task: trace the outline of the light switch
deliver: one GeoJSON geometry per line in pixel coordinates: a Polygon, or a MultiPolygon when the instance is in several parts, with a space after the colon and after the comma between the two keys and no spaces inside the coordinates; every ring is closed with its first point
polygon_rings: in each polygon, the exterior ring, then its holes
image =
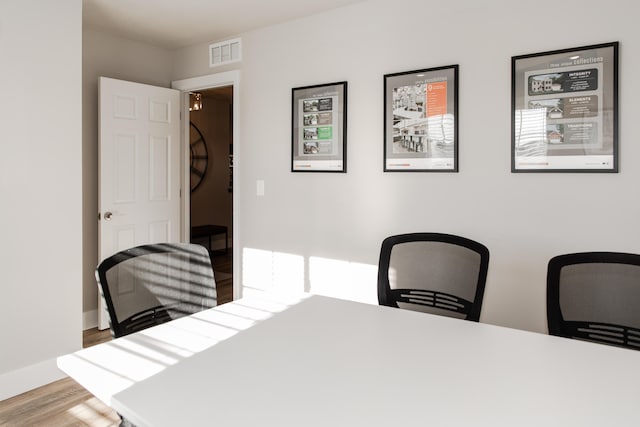
{"type": "Polygon", "coordinates": [[[264,196],[265,191],[265,187],[264,180],[257,180],[256,183],[256,192],[257,196],[264,196]]]}

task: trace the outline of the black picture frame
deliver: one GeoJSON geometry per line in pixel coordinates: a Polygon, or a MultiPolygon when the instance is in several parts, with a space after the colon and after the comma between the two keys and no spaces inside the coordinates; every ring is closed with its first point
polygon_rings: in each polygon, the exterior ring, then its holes
{"type": "Polygon", "coordinates": [[[291,172],[328,172],[347,173],[347,81],[292,88],[291,172]]]}
{"type": "Polygon", "coordinates": [[[384,145],[383,172],[458,172],[458,86],[459,64],[384,75],[384,145]]]}
{"type": "Polygon", "coordinates": [[[619,168],[618,149],[618,75],[619,41],[512,57],[511,142],[511,172],[560,172],[617,173],[619,168]]]}

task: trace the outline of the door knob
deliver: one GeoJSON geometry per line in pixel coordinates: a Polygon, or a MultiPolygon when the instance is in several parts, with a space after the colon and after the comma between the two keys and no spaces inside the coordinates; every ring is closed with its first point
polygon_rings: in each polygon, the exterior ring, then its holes
{"type": "Polygon", "coordinates": [[[104,218],[106,222],[107,221],[111,220],[113,214],[111,213],[113,212],[107,212],[104,214],[104,218]]]}

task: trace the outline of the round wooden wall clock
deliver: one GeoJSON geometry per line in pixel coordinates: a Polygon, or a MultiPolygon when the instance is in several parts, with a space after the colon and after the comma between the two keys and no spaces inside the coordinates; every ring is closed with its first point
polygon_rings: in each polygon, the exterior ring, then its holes
{"type": "Polygon", "coordinates": [[[190,182],[191,192],[195,191],[201,183],[207,171],[208,163],[208,152],[206,143],[203,135],[194,123],[190,121],[190,182]]]}

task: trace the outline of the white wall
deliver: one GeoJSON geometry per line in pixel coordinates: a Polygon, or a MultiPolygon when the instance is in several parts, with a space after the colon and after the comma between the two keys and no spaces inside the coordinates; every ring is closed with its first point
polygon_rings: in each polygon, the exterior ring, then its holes
{"type": "Polygon", "coordinates": [[[81,166],[81,43],[82,7],[81,0],[62,0],[54,2],[29,0],[3,0],[0,5],[0,132],[2,151],[0,158],[0,193],[2,200],[0,211],[1,260],[0,279],[0,400],[61,377],[61,373],[55,368],[55,357],[81,348],[81,273],[82,269],[81,166]]]}
{"type": "Polygon", "coordinates": [[[82,105],[83,143],[83,210],[82,214],[84,231],[83,236],[83,306],[85,328],[95,327],[97,323],[97,286],[94,273],[98,260],[98,228],[97,223],[98,199],[98,79],[102,76],[165,87],[169,87],[172,64],[171,51],[117,37],[85,28],[82,35],[83,39],[82,76],[83,88],[82,105]]]}
{"type": "MultiPolygon", "coordinates": [[[[636,93],[640,93],[640,81],[632,75],[640,66],[639,32],[636,21],[637,4],[631,0],[614,0],[606,4],[593,0],[555,2],[552,15],[542,15],[529,4],[505,0],[429,2],[373,0],[319,15],[244,34],[241,91],[240,134],[235,145],[240,182],[233,196],[239,198],[236,227],[241,230],[242,280],[245,288],[270,287],[277,283],[376,303],[376,268],[381,240],[390,234],[419,231],[437,231],[463,235],[486,244],[492,253],[481,321],[546,333],[545,302],[546,261],[554,255],[573,251],[606,250],[640,252],[640,202],[636,196],[640,173],[640,146],[635,140],[636,93]],[[510,60],[516,55],[620,40],[620,174],[512,174],[510,170],[510,60]],[[383,103],[383,74],[452,64],[460,64],[459,109],[460,172],[452,174],[382,173],[383,103]],[[291,87],[348,80],[348,174],[296,174],[290,173],[291,87]],[[256,180],[265,180],[265,197],[256,197],[256,180]]],[[[175,58],[182,58],[184,66],[174,66],[174,79],[218,71],[205,68],[207,51],[204,45],[178,51],[175,58]]]]}

